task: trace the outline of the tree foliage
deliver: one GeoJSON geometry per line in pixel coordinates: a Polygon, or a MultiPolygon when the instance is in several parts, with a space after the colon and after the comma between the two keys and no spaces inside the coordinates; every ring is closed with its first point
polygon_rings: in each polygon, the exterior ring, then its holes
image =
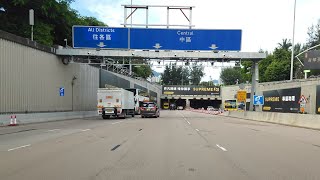
{"type": "Polygon", "coordinates": [[[188,68],[187,67],[177,66],[174,64],[172,65],[166,65],[164,72],[161,77],[162,77],[162,83],[165,85],[189,85],[189,80],[190,72],[188,68]]]}
{"type": "Polygon", "coordinates": [[[134,67],[133,69],[133,73],[134,72],[136,76],[141,77],[146,79],[147,78],[151,76],[152,74],[152,70],[150,66],[148,65],[142,65],[138,67],[134,67]]]}
{"type": "Polygon", "coordinates": [[[195,63],[191,66],[190,70],[188,66],[177,66],[176,64],[166,65],[164,72],[161,77],[162,77],[162,84],[167,85],[191,85],[189,84],[195,85],[199,85],[201,80],[204,75],[204,71],[203,73],[204,67],[201,65],[199,65],[195,63]]]}
{"type": "Polygon", "coordinates": [[[204,67],[201,65],[199,65],[195,63],[192,65],[192,69],[190,73],[190,81],[192,85],[199,85],[202,77],[205,75],[204,72],[204,67]]]}
{"type": "Polygon", "coordinates": [[[242,77],[241,70],[238,68],[226,68],[221,71],[220,77],[224,85],[232,85],[243,82],[242,77]]]}
{"type": "Polygon", "coordinates": [[[29,23],[29,9],[34,9],[34,16],[35,21],[34,30],[34,40],[43,44],[49,45],[50,46],[56,44],[61,45],[65,43],[63,39],[67,39],[69,44],[72,44],[72,25],[91,25],[104,26],[105,24],[92,17],[84,17],[79,15],[78,12],[70,8],[70,4],[74,0],[5,0],[0,4],[7,10],[0,14],[0,29],[20,36],[30,38],[31,29],[29,23]]]}

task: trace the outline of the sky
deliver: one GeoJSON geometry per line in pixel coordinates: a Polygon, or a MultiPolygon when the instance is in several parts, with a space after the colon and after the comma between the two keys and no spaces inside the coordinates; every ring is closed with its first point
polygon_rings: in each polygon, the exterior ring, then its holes
{"type": "MultiPolygon", "coordinates": [[[[132,5],[168,5],[191,6],[195,6],[192,13],[192,20],[195,29],[242,29],[242,52],[256,52],[262,49],[266,51],[272,52],[284,38],[292,39],[293,31],[294,0],[225,0],[221,1],[215,0],[150,0],[133,0],[132,5]]],[[[72,8],[77,10],[82,16],[92,16],[112,27],[124,27],[120,24],[124,22],[124,10],[122,5],[127,4],[131,4],[130,0],[76,0],[71,5],[72,8]]],[[[317,23],[320,18],[320,0],[297,0],[296,11],[295,43],[305,43],[307,39],[307,32],[309,27],[317,23]]],[[[166,9],[160,8],[154,8],[149,10],[149,24],[166,24],[166,9]]],[[[172,10],[170,13],[170,23],[175,24],[189,24],[181,12],[172,10]]],[[[203,80],[210,80],[209,75],[213,79],[218,79],[220,74],[221,68],[213,68],[207,67],[205,70],[206,75],[203,80]]],[[[133,23],[145,23],[145,10],[137,10],[133,17],[133,23]]],[[[162,68],[156,68],[157,71],[162,71],[162,68]]]]}

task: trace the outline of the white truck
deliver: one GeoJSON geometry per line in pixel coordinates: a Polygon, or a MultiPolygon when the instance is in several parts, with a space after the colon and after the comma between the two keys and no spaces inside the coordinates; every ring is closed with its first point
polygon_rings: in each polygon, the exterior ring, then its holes
{"type": "Polygon", "coordinates": [[[99,88],[97,93],[98,103],[97,107],[98,109],[98,114],[102,116],[103,119],[108,119],[112,116],[117,118],[120,117],[125,118],[127,114],[133,117],[135,116],[135,106],[134,97],[133,93],[124,89],[118,88],[99,88]]]}

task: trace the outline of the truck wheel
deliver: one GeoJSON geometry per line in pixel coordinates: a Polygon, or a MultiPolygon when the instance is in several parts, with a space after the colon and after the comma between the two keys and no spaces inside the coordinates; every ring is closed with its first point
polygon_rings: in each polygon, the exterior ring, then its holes
{"type": "Polygon", "coordinates": [[[134,114],[133,112],[132,117],[135,117],[135,113],[134,114]]]}
{"type": "Polygon", "coordinates": [[[105,119],[110,119],[110,116],[108,115],[103,115],[102,118],[105,119]]]}
{"type": "Polygon", "coordinates": [[[126,117],[127,113],[125,112],[124,111],[122,119],[126,119],[126,117]]]}

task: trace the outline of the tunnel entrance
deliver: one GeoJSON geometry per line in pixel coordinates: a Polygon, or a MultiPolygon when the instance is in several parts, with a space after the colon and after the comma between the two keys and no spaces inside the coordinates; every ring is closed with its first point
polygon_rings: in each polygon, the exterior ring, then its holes
{"type": "Polygon", "coordinates": [[[196,109],[200,109],[202,108],[207,109],[208,106],[213,106],[215,108],[219,109],[221,105],[222,101],[221,100],[217,100],[203,99],[191,99],[190,102],[190,107],[196,109]]]}
{"type": "Polygon", "coordinates": [[[177,98],[179,99],[171,98],[173,99],[164,98],[166,99],[161,99],[161,108],[164,109],[170,109],[171,104],[173,104],[176,106],[174,107],[182,106],[184,110],[186,108],[186,104],[187,100],[185,99],[177,98]]]}

